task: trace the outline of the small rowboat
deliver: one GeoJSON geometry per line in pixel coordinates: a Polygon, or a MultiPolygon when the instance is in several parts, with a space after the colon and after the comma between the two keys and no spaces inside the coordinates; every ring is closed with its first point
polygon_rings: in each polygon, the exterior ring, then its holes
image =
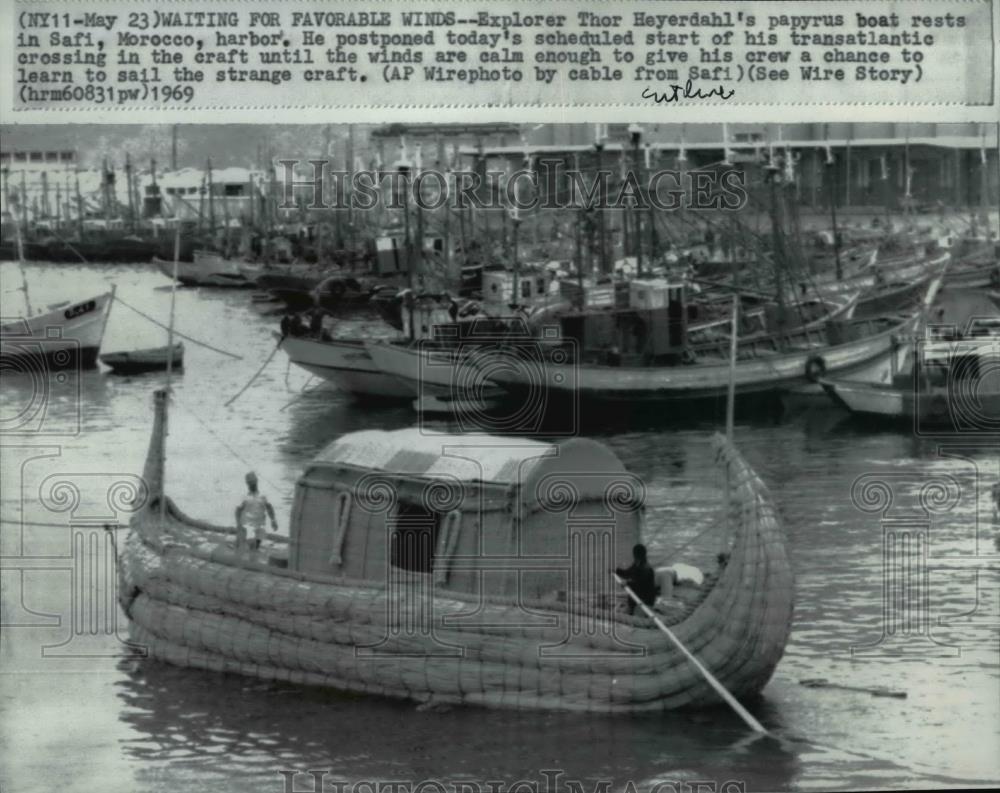
{"type": "Polygon", "coordinates": [[[100,356],[100,361],[111,368],[114,373],[121,374],[132,374],[166,370],[172,356],[172,368],[177,369],[182,368],[184,349],[183,344],[178,342],[172,349],[166,346],[162,347],[107,353],[100,356]]]}
{"type": "Polygon", "coordinates": [[[307,467],[298,481],[288,537],[270,533],[254,552],[236,544],[236,530],[188,517],[163,493],[167,394],[161,390],[143,478],[150,498],[137,507],[120,560],[119,602],[130,621],[131,637],[151,658],[182,666],[429,702],[511,708],[628,713],[717,704],[720,697],[706,670],[735,697],[752,698],[765,687],[784,651],[793,611],[793,579],[780,522],[769,491],[730,442],[716,437],[717,460],[729,486],[719,503],[724,550],[694,596],[658,606],[660,623],[624,610],[612,570],[627,561],[643,527],[644,486],[605,445],[576,437],[558,443],[411,429],[349,433],[330,444],[307,467]]]}

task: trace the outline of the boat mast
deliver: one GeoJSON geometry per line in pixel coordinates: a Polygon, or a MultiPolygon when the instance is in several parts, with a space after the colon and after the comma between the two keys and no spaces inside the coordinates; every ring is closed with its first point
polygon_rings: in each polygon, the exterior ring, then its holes
{"type": "MultiPolygon", "coordinates": [[[[636,258],[636,277],[641,279],[643,275],[642,244],[642,215],[640,206],[631,207],[634,223],[633,240],[636,258]]],[[[629,128],[633,150],[633,166],[639,187],[639,197],[642,198],[642,182],[641,177],[642,171],[640,161],[640,146],[643,130],[641,126],[633,123],[629,128]]]]}
{"type": "MultiPolygon", "coordinates": [[[[734,431],[735,397],[735,381],[738,345],[740,298],[738,289],[733,296],[730,342],[729,378],[727,395],[726,424],[726,438],[732,444],[734,431]]],[[[728,474],[727,476],[727,504],[728,502],[728,474]]]]}
{"type": "Polygon", "coordinates": [[[602,167],[602,154],[604,146],[605,135],[603,125],[597,123],[595,130],[594,148],[596,157],[596,177],[598,181],[598,196],[599,204],[597,209],[600,252],[599,253],[599,263],[601,275],[608,275],[606,240],[606,222],[604,208],[606,197],[602,189],[601,175],[602,167]]]}
{"type": "Polygon", "coordinates": [[[828,174],[828,194],[830,206],[836,274],[837,281],[843,280],[842,265],[840,255],[840,239],[836,211],[836,179],[835,160],[828,140],[826,165],[828,174]]]}
{"type": "Polygon", "coordinates": [[[986,153],[985,140],[985,124],[981,129],[981,147],[980,151],[981,159],[981,165],[980,172],[981,176],[980,197],[980,202],[984,227],[984,237],[988,242],[990,238],[991,226],[988,208],[988,174],[987,167],[988,161],[986,153]]]}
{"type": "Polygon", "coordinates": [[[159,459],[159,468],[158,489],[160,513],[160,524],[162,529],[165,522],[166,503],[165,490],[166,443],[167,431],[167,409],[170,392],[174,350],[173,333],[175,317],[176,292],[180,246],[180,224],[175,227],[174,253],[171,289],[171,297],[168,330],[167,347],[167,362],[165,382],[165,388],[162,394],[162,408],[157,402],[157,419],[162,415],[162,424],[158,447],[159,459]]]}
{"type": "Polygon", "coordinates": [[[18,262],[18,266],[22,281],[22,290],[24,295],[26,314],[26,318],[30,318],[33,314],[29,293],[28,283],[24,266],[24,247],[20,224],[15,218],[15,227],[17,240],[18,262]]]}
{"type": "Polygon", "coordinates": [[[82,198],[80,190],[79,177],[79,170],[74,170],[75,182],[75,193],[77,209],[77,222],[79,239],[82,242],[84,238],[83,211],[83,207],[82,198]]]}
{"type": "Polygon", "coordinates": [[[126,180],[126,185],[128,196],[130,230],[134,232],[135,228],[135,206],[133,200],[132,179],[133,179],[130,153],[126,152],[125,164],[126,180]]]}

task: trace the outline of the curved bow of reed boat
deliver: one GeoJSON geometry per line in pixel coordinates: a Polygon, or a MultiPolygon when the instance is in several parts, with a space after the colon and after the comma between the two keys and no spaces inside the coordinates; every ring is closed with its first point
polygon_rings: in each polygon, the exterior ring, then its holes
{"type": "MultiPolygon", "coordinates": [[[[144,474],[152,498],[135,516],[121,562],[121,602],[131,621],[133,639],[146,647],[149,655],[178,665],[413,699],[503,707],[615,712],[649,711],[717,703],[719,698],[702,675],[649,619],[610,606],[587,603],[454,591],[424,577],[401,593],[384,581],[312,574],[273,565],[274,558],[248,558],[229,543],[233,530],[190,519],[162,496],[166,396],[157,394],[157,416],[144,474]]],[[[733,445],[720,437],[714,441],[728,482],[729,552],[702,592],[681,610],[662,614],[678,639],[737,697],[755,696],[766,685],[783,653],[792,616],[793,582],[781,527],[769,492],[733,445]]],[[[267,556],[281,556],[281,538],[269,535],[267,556]]]]}

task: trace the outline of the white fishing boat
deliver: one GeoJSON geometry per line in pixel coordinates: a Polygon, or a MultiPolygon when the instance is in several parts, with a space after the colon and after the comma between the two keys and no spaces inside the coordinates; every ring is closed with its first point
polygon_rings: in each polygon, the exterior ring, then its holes
{"type": "Polygon", "coordinates": [[[0,326],[0,361],[14,363],[13,372],[19,364],[40,365],[43,360],[47,366],[54,368],[68,368],[73,367],[92,368],[96,366],[115,291],[114,286],[110,291],[91,297],[50,307],[44,312],[6,323],[0,326]]]}
{"type": "Polygon", "coordinates": [[[983,433],[1000,431],[1000,319],[974,318],[960,335],[949,338],[929,338],[913,348],[908,363],[890,382],[869,382],[853,378],[834,378],[820,380],[822,387],[834,401],[855,415],[892,421],[902,421],[919,428],[983,433]]]}
{"type": "Polygon", "coordinates": [[[793,579],[780,523],[768,490],[729,441],[716,437],[720,477],[717,547],[723,548],[698,588],[663,593],[654,610],[627,610],[613,570],[631,559],[633,545],[642,539],[644,490],[606,446],[579,437],[558,444],[476,435],[433,434],[421,429],[353,432],[331,443],[306,467],[297,484],[289,536],[268,535],[256,551],[238,545],[235,530],[188,517],[164,492],[167,394],[157,392],[155,421],[143,478],[151,498],[136,512],[120,560],[120,603],[129,620],[131,637],[152,658],[181,666],[433,703],[612,713],[650,712],[726,702],[745,713],[737,698],[753,698],[765,687],[785,649],[793,608],[793,579]]]}
{"type": "Polygon", "coordinates": [[[291,362],[311,373],[331,383],[344,392],[360,397],[374,397],[386,399],[413,399],[417,394],[416,390],[380,368],[374,362],[363,340],[341,339],[327,339],[303,336],[278,335],[280,347],[285,351],[291,362]]]}
{"type": "Polygon", "coordinates": [[[196,249],[193,254],[192,262],[175,262],[154,258],[154,262],[162,273],[172,280],[176,269],[176,278],[179,283],[186,286],[204,286],[234,288],[252,287],[253,281],[248,279],[241,269],[241,261],[237,259],[228,259],[219,254],[196,249]]]}

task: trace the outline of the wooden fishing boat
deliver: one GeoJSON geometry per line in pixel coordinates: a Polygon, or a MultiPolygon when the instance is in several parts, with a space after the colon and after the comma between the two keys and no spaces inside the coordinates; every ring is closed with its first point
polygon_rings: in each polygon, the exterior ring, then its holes
{"type": "MultiPolygon", "coordinates": [[[[730,379],[729,341],[700,345],[690,344],[686,334],[686,306],[683,284],[668,287],[670,310],[664,316],[652,311],[631,311],[628,324],[619,322],[617,328],[593,328],[565,316],[552,344],[525,345],[523,364],[495,368],[488,380],[505,388],[517,399],[541,392],[601,402],[698,400],[725,397],[730,379]]],[[[739,339],[734,377],[737,394],[770,394],[815,381],[829,373],[850,373],[886,356],[912,334],[920,318],[918,314],[830,321],[819,327],[807,326],[781,333],[739,339]]]]}
{"type": "Polygon", "coordinates": [[[870,317],[902,310],[912,305],[922,297],[926,291],[931,278],[936,274],[929,269],[923,275],[910,280],[895,280],[877,285],[860,296],[854,312],[855,317],[870,317]]]}
{"type": "MultiPolygon", "coordinates": [[[[252,286],[252,282],[241,272],[239,260],[229,259],[215,253],[195,250],[191,262],[178,261],[176,267],[178,283],[187,286],[204,286],[228,288],[242,288],[252,286]]],[[[173,278],[176,263],[158,258],[154,258],[154,262],[160,271],[169,278],[173,278]]]]}
{"type": "Polygon", "coordinates": [[[0,328],[0,361],[11,364],[9,372],[17,371],[25,366],[46,366],[59,369],[76,367],[91,368],[96,366],[105,329],[115,292],[114,288],[109,292],[75,302],[64,303],[45,312],[3,324],[0,328]]]}
{"type": "Polygon", "coordinates": [[[949,253],[945,252],[931,257],[906,257],[889,264],[868,268],[841,280],[836,280],[830,277],[816,281],[812,286],[815,293],[827,297],[848,292],[869,292],[879,289],[888,283],[910,283],[932,277],[948,265],[951,258],[949,253]]]}
{"type": "Polygon", "coordinates": [[[643,488],[606,446],[579,437],[557,444],[482,436],[434,434],[418,429],[350,433],[329,445],[306,468],[297,485],[288,538],[269,534],[257,552],[234,547],[234,530],[190,518],[164,493],[166,394],[160,391],[144,477],[151,498],[136,512],[120,560],[119,602],[129,619],[132,639],[152,658],[182,666],[429,702],[512,708],[622,713],[710,705],[721,701],[705,670],[737,698],[754,697],[765,687],[784,651],[793,609],[793,579],[782,531],[770,493],[732,444],[717,437],[717,458],[731,486],[720,502],[720,529],[726,549],[692,598],[671,598],[657,609],[666,631],[647,617],[627,613],[611,571],[630,560],[632,544],[641,539],[643,488]],[[668,630],[705,668],[698,669],[666,634],[668,630]]]}
{"type": "Polygon", "coordinates": [[[993,288],[1000,288],[1000,261],[994,258],[993,261],[981,262],[973,262],[953,269],[947,274],[946,285],[953,288],[972,289],[993,288]]]}
{"type": "Polygon", "coordinates": [[[929,428],[982,433],[1000,431],[1000,320],[973,319],[960,337],[926,341],[914,348],[907,365],[889,382],[867,382],[852,378],[832,378],[819,381],[825,392],[838,404],[857,416],[892,421],[905,421],[921,430],[929,428]]]}
{"type": "Polygon", "coordinates": [[[124,374],[134,374],[165,370],[170,366],[175,369],[179,369],[183,367],[184,348],[182,343],[177,342],[172,348],[168,346],[107,353],[100,356],[100,361],[112,369],[113,373],[124,374]]]}

